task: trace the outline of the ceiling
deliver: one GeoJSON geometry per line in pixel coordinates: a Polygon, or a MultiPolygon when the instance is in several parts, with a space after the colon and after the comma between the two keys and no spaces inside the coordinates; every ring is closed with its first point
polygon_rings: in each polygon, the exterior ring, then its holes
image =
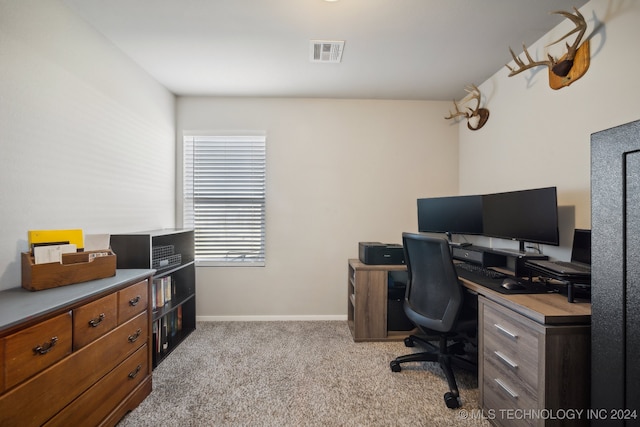
{"type": "Polygon", "coordinates": [[[463,98],[465,84],[481,84],[510,61],[509,46],[520,53],[522,43],[531,44],[565,19],[548,12],[582,7],[588,0],[340,0],[333,2],[316,0],[62,0],[164,86],[177,95],[349,98],[375,99],[446,100],[463,98]],[[318,63],[310,61],[310,40],[345,40],[342,63],[318,63]]]}

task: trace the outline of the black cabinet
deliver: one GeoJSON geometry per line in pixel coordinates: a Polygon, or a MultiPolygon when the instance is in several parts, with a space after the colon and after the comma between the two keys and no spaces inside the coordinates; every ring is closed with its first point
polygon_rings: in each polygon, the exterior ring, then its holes
{"type": "Polygon", "coordinates": [[[640,409],[640,365],[637,360],[640,353],[640,309],[640,196],[640,121],[636,121],[593,134],[591,138],[592,264],[592,361],[591,372],[592,408],[606,411],[606,420],[592,420],[591,425],[637,425],[640,409]],[[636,411],[635,418],[628,417],[636,411]]]}
{"type": "Polygon", "coordinates": [[[151,305],[153,309],[152,323],[153,337],[153,366],[155,367],[196,328],[195,262],[194,257],[194,231],[185,229],[164,229],[144,232],[111,235],[111,249],[117,255],[117,269],[152,268],[156,270],[153,280],[151,305]]]}

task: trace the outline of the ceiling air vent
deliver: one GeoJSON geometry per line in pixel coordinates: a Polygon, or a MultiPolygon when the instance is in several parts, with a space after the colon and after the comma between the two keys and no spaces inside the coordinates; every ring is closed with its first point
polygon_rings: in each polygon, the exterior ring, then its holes
{"type": "Polygon", "coordinates": [[[344,41],[310,40],[310,62],[335,63],[340,63],[344,47],[344,41]]]}

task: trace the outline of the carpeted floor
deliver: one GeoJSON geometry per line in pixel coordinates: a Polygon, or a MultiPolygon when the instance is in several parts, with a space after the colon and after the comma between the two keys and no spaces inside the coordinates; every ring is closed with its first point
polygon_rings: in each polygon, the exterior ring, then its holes
{"type": "Polygon", "coordinates": [[[200,322],[194,332],[153,371],[153,391],[143,403],[120,422],[119,427],[138,426],[451,426],[489,426],[488,422],[467,416],[478,409],[477,380],[474,375],[463,371],[456,371],[463,407],[453,410],[446,408],[443,398],[448,386],[440,368],[433,364],[407,364],[399,374],[391,372],[388,362],[397,356],[413,351],[401,342],[379,342],[353,343],[346,321],[307,321],[303,322],[200,322]]]}

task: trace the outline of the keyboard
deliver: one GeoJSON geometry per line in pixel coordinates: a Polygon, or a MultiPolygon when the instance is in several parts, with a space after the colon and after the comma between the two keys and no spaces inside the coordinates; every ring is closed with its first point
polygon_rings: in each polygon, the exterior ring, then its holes
{"type": "Polygon", "coordinates": [[[547,293],[551,291],[543,284],[532,282],[526,279],[518,279],[523,285],[525,289],[517,289],[509,290],[502,287],[503,280],[510,276],[491,269],[488,269],[479,265],[465,262],[455,264],[456,271],[459,277],[470,281],[500,293],[505,294],[530,294],[547,293]]]}
{"type": "Polygon", "coordinates": [[[457,270],[461,269],[478,275],[493,279],[503,279],[507,277],[507,275],[491,269],[488,269],[479,265],[470,263],[463,262],[455,265],[457,270]]]}

